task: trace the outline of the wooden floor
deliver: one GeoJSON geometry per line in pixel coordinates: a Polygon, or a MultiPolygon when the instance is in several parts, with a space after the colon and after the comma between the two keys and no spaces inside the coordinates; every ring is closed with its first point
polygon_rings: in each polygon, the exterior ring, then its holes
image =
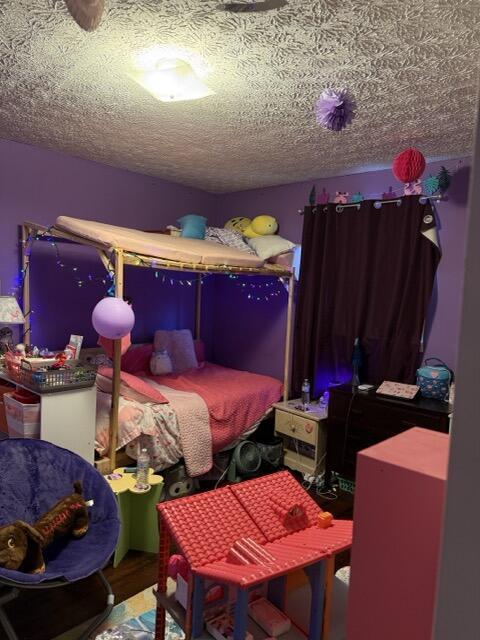
{"type": "MultiPolygon", "coordinates": [[[[100,581],[94,576],[81,582],[57,589],[23,592],[18,598],[7,605],[6,610],[20,640],[50,640],[94,616],[105,607],[105,593],[100,581]]],[[[110,564],[104,572],[112,587],[116,605],[155,583],[157,568],[156,554],[151,554],[140,552],[130,552],[115,570],[110,564]]],[[[335,517],[345,519],[352,518],[353,498],[350,494],[340,492],[336,501],[325,501],[312,492],[312,496],[324,510],[332,512],[335,517]]],[[[337,568],[349,564],[349,552],[337,556],[337,568]]],[[[0,630],[0,640],[7,640],[3,630],[0,630]]],[[[71,640],[76,640],[73,634],[71,640]]]]}

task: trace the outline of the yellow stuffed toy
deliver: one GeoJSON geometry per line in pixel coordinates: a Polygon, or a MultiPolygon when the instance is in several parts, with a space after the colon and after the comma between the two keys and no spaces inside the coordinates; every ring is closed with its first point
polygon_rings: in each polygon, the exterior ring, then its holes
{"type": "Polygon", "coordinates": [[[244,231],[252,222],[250,218],[238,216],[228,220],[225,224],[225,229],[241,233],[243,234],[244,231]]]}
{"type": "Polygon", "coordinates": [[[278,229],[278,223],[274,217],[269,215],[261,215],[254,218],[251,222],[249,226],[244,229],[243,235],[248,238],[253,238],[268,235],[272,235],[276,233],[278,229]]]}

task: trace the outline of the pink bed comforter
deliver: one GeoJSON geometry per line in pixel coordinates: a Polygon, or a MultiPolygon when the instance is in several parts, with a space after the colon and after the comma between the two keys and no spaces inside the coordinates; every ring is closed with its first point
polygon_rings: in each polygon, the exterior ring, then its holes
{"type": "Polygon", "coordinates": [[[272,377],[236,370],[205,362],[199,368],[189,370],[181,374],[172,374],[161,376],[148,376],[158,383],[180,391],[195,392],[203,398],[209,410],[213,452],[218,451],[237,439],[263,416],[271,405],[281,398],[283,386],[280,381],[272,377]]]}

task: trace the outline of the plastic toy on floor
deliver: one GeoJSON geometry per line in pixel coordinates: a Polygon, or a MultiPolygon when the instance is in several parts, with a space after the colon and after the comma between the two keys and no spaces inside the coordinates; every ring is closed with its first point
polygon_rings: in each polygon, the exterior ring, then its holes
{"type": "Polygon", "coordinates": [[[166,500],[184,497],[194,492],[197,487],[196,481],[187,474],[184,464],[179,464],[176,466],[172,467],[164,472],[165,480],[165,498],[166,500]]]}
{"type": "Polygon", "coordinates": [[[326,568],[332,566],[336,554],[350,547],[352,540],[352,521],[334,519],[320,508],[289,472],[282,471],[204,493],[156,505],[160,518],[160,543],[156,640],[164,640],[166,610],[173,610],[167,590],[167,578],[175,574],[182,585],[180,598],[185,609],[185,634],[193,639],[201,636],[205,626],[218,612],[224,615],[219,624],[225,626],[220,639],[246,640],[248,615],[259,623],[270,637],[285,632],[291,621],[285,613],[288,575],[303,568],[310,584],[311,600],[308,640],[318,640],[329,619],[331,591],[328,585],[334,574],[326,568]],[[209,600],[207,596],[217,586],[224,587],[223,598],[209,600]],[[174,558],[169,562],[172,543],[176,545],[183,559],[174,558]],[[234,622],[228,617],[234,604],[234,622]]]}

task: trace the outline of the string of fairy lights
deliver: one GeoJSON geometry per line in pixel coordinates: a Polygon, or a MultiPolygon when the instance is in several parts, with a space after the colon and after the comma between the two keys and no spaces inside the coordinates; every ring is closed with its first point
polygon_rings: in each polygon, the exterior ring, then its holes
{"type": "MultiPolygon", "coordinates": [[[[55,261],[58,269],[70,272],[74,283],[80,289],[91,284],[109,285],[105,295],[114,296],[115,292],[115,277],[113,269],[102,276],[84,272],[78,265],[71,265],[62,257],[57,241],[47,232],[38,232],[21,243],[31,248],[32,241],[46,240],[55,252],[55,261]]],[[[286,281],[282,278],[274,277],[270,279],[262,278],[262,281],[246,276],[242,276],[235,274],[228,274],[229,279],[233,281],[242,295],[252,302],[263,302],[286,295],[286,281]]],[[[196,283],[196,278],[174,277],[171,272],[160,269],[147,263],[137,254],[132,254],[138,260],[137,264],[150,267],[154,274],[154,278],[160,283],[172,286],[191,287],[196,283]]],[[[18,296],[22,290],[27,270],[21,269],[20,274],[11,291],[12,295],[18,296]]],[[[201,284],[204,285],[204,280],[213,274],[201,274],[201,284]]]]}

